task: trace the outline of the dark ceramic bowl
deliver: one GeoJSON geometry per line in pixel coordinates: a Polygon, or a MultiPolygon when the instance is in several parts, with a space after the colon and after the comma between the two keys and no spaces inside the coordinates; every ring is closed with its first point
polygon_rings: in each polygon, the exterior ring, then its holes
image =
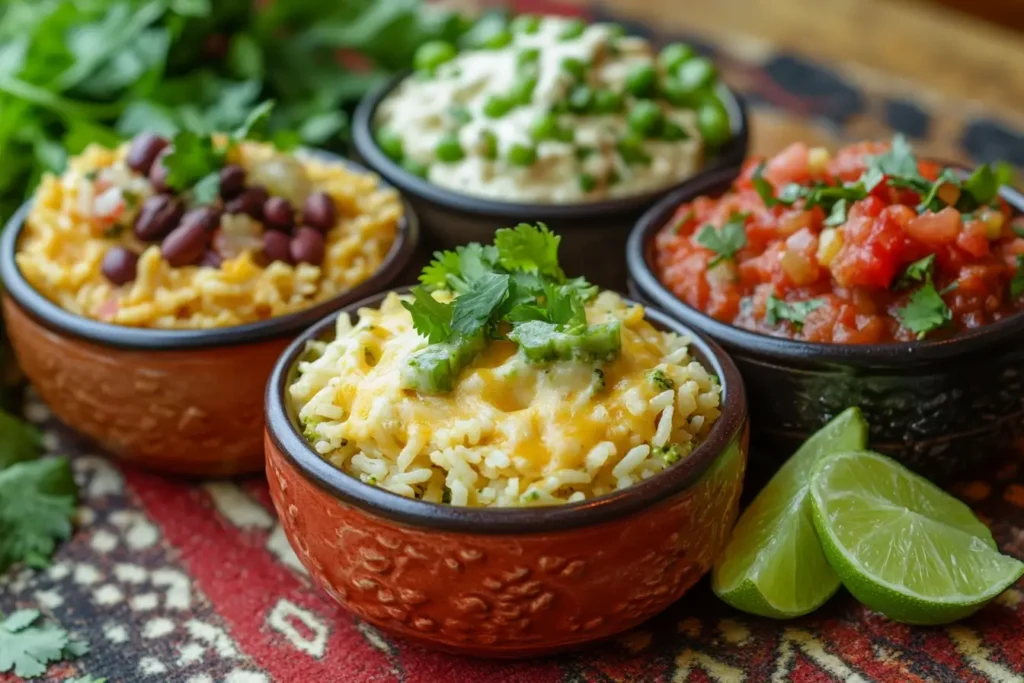
{"type": "MultiPolygon", "coordinates": [[[[318,319],[391,284],[414,253],[419,237],[418,219],[407,203],[394,243],[377,272],[361,284],[335,298],[302,311],[255,323],[218,329],[168,330],[135,328],[96,321],[68,312],[36,291],[21,274],[15,259],[17,242],[30,207],[27,203],[13,216],[0,236],[0,277],[4,286],[3,308],[7,334],[22,369],[46,403],[63,422],[102,445],[110,454],[150,469],[183,475],[228,475],[262,469],[263,395],[268,376],[282,350],[303,330],[318,319]]],[[[322,155],[363,173],[367,170],[337,156],[322,155]]]]}
{"type": "MultiPolygon", "coordinates": [[[[543,222],[562,236],[562,261],[567,272],[578,273],[607,288],[622,289],[627,278],[622,255],[629,230],[637,218],[654,202],[677,188],[688,186],[692,179],[651,192],[626,198],[578,204],[537,204],[497,201],[461,193],[439,186],[408,172],[382,152],[374,138],[374,119],[378,105],[410,72],[404,72],[365,97],[355,112],[353,123],[353,141],[356,152],[368,166],[401,190],[417,210],[426,228],[441,246],[450,247],[473,241],[491,243],[495,230],[524,222],[543,222]]],[[[737,93],[722,85],[718,92],[729,114],[733,136],[708,162],[696,178],[720,168],[739,166],[747,154],[749,132],[745,102],[737,93]]]]}
{"type": "MultiPolygon", "coordinates": [[[[683,303],[659,281],[654,270],[653,239],[680,204],[702,195],[717,195],[728,189],[736,172],[722,171],[708,176],[662,200],[642,217],[630,236],[626,251],[631,291],[638,299],[657,305],[676,318],[708,334],[733,355],[749,391],[754,445],[758,455],[750,467],[776,468],[806,437],[848,406],[860,406],[870,426],[870,447],[896,458],[929,477],[941,479],[968,469],[1011,445],[1024,431],[1024,313],[946,340],[860,345],[811,343],[760,334],[722,323],[683,303]]],[[[1024,210],[1024,195],[1006,188],[1001,196],[1018,211],[1024,210]]]]}
{"type": "MultiPolygon", "coordinates": [[[[626,630],[656,614],[676,600],[712,566],[736,518],[746,460],[748,430],[744,388],[737,369],[716,344],[657,311],[648,310],[648,319],[657,327],[691,335],[694,355],[721,379],[724,395],[722,414],[704,442],[686,460],[634,486],[584,502],[539,508],[473,508],[434,504],[400,496],[350,477],[321,458],[301,436],[296,413],[285,395],[309,339],[331,340],[337,316],[333,315],[306,331],[281,357],[267,386],[267,472],[271,494],[289,541],[314,580],[347,609],[382,629],[452,651],[485,656],[520,657],[567,649],[626,630]]],[[[382,294],[344,308],[338,315],[354,315],[358,308],[379,306],[382,294]]]]}

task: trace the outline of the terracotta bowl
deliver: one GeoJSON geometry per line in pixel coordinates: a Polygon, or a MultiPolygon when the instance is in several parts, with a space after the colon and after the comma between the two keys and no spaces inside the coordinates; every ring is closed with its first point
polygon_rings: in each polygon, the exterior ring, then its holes
{"type": "MultiPolygon", "coordinates": [[[[653,240],[680,204],[702,195],[714,196],[727,190],[736,176],[735,170],[711,175],[663,200],[644,215],[631,234],[626,253],[632,294],[642,301],[658,306],[683,323],[703,330],[730,353],[739,367],[750,393],[755,457],[750,468],[764,475],[776,468],[811,434],[846,407],[860,406],[870,426],[870,447],[892,456],[932,479],[945,479],[976,466],[992,456],[1007,452],[1024,432],[1024,313],[943,340],[857,345],[812,343],[761,334],[722,323],[682,302],[661,283],[654,271],[653,240]]],[[[1006,187],[1000,194],[1016,211],[1024,211],[1024,195],[1006,187]]]]}
{"type": "Polygon", "coordinates": [[[3,311],[8,337],[25,375],[57,416],[75,430],[92,439],[116,457],[155,471],[184,475],[228,475],[262,470],[263,397],[266,381],[278,357],[298,333],[320,318],[391,284],[409,260],[419,239],[418,219],[408,204],[395,241],[377,273],[345,294],[303,311],[257,323],[210,330],[161,330],[134,328],[95,321],[70,313],[41,295],[23,277],[15,262],[16,245],[29,208],[26,204],[12,217],[0,237],[0,278],[4,284],[3,311]]]}
{"type": "MultiPolygon", "coordinates": [[[[286,534],[312,578],[347,609],[381,629],[451,651],[482,656],[521,657],[560,651],[621,632],[655,615],[678,599],[712,566],[735,520],[746,462],[748,426],[744,388],[736,367],[713,342],[652,309],[647,318],[658,327],[690,335],[696,357],[721,378],[724,389],[723,413],[706,440],[685,461],[637,485],[589,501],[542,508],[471,508],[434,504],[402,497],[352,478],[318,456],[301,436],[295,411],[284,397],[296,374],[297,361],[310,339],[331,339],[336,318],[332,315],[303,334],[282,356],[267,387],[267,473],[272,496],[286,534]]],[[[379,305],[382,295],[345,308],[339,315],[353,315],[358,307],[379,305]]]]}
{"type": "MultiPolygon", "coordinates": [[[[496,229],[512,226],[523,221],[543,222],[562,236],[561,260],[566,271],[586,276],[590,281],[607,288],[620,290],[625,286],[626,270],[622,255],[631,226],[650,205],[674,190],[692,182],[693,178],[641,195],[596,202],[569,204],[542,204],[492,200],[462,193],[436,185],[409,172],[386,155],[376,143],[374,119],[378,106],[410,72],[403,72],[369,94],[361,101],[353,117],[353,145],[358,156],[370,167],[402,191],[410,200],[422,219],[425,230],[441,246],[448,248],[473,241],[490,243],[496,229]]],[[[717,92],[729,115],[732,137],[708,159],[694,179],[721,168],[738,167],[748,153],[749,130],[746,103],[737,92],[721,83],[717,92]]]]}

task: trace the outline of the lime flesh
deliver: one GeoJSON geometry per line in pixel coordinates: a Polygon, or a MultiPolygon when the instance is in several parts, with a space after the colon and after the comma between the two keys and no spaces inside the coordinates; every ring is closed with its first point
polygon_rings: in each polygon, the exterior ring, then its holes
{"type": "Polygon", "coordinates": [[[811,612],[826,602],[840,586],[839,579],[828,563],[816,536],[808,496],[809,481],[814,464],[823,456],[831,453],[865,448],[868,428],[858,408],[852,408],[843,412],[810,437],[773,477],[739,518],[726,549],[713,570],[712,579],[713,590],[721,599],[742,611],[773,618],[790,618],[811,612]]]}
{"type": "Polygon", "coordinates": [[[814,522],[826,557],[848,590],[863,604],[895,620],[913,624],[942,624],[960,619],[979,609],[1016,581],[1024,572],[1024,563],[999,553],[988,527],[978,520],[966,505],[893,460],[878,454],[863,451],[832,454],[821,459],[814,467],[810,489],[814,522]]]}

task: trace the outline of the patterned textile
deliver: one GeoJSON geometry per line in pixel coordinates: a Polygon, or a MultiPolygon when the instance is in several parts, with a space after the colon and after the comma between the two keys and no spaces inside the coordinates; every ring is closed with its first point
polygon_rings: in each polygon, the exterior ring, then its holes
{"type": "MultiPolygon", "coordinates": [[[[45,572],[20,571],[0,584],[0,611],[33,606],[93,645],[87,658],[52,668],[40,681],[57,682],[87,673],[117,683],[321,683],[405,682],[512,683],[779,681],[949,681],[1024,681],[1024,593],[1013,588],[973,618],[946,628],[916,628],[892,623],[841,593],[816,614],[787,623],[745,616],[716,601],[705,581],[660,616],[611,642],[567,655],[524,662],[490,662],[442,654],[387,637],[351,616],[310,584],[277,523],[263,478],[202,482],[174,481],[117,465],[51,419],[46,408],[30,395],[25,404],[25,416],[45,427],[47,450],[71,454],[83,495],[78,530],[45,572]]],[[[656,35],[656,40],[686,39],[717,55],[727,80],[746,92],[754,106],[755,125],[774,133],[813,134],[823,141],[887,135],[893,128],[907,133],[932,154],[980,160],[1002,157],[1024,166],[1024,127],[985,118],[965,105],[949,102],[876,74],[849,71],[774,52],[758,42],[706,45],[694,36],[656,35]]],[[[953,489],[989,522],[1003,550],[1024,558],[1024,443],[1019,454],[1008,454],[975,480],[962,482],[953,489]]],[[[522,2],[525,9],[579,12],[581,7],[522,2]]],[[[774,150],[786,144],[782,138],[766,140],[774,150]]],[[[19,679],[0,675],[0,683],[19,679]]],[[[645,26],[629,26],[651,35],[645,26]]]]}

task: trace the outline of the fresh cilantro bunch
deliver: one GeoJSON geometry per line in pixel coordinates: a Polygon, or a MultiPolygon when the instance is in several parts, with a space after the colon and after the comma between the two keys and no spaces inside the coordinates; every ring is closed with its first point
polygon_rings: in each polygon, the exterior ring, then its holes
{"type": "MultiPolygon", "coordinates": [[[[90,647],[84,642],[72,640],[67,631],[54,624],[38,624],[41,616],[38,610],[18,610],[5,618],[0,614],[0,673],[10,673],[23,678],[35,678],[45,673],[47,666],[52,663],[80,657],[88,653],[90,647]]],[[[96,681],[90,677],[82,680],[96,681]]]]}
{"type": "Polygon", "coordinates": [[[592,361],[610,358],[618,352],[621,342],[618,322],[588,326],[584,304],[595,296],[598,289],[581,278],[567,279],[558,262],[559,237],[542,225],[521,224],[513,228],[496,231],[494,245],[471,244],[438,254],[420,275],[421,286],[412,288],[412,301],[403,301],[419,334],[430,344],[410,358],[402,375],[406,386],[429,394],[450,391],[459,372],[483,349],[489,339],[508,339],[518,344],[529,361],[536,362],[569,359],[592,361]],[[432,291],[450,291],[456,296],[448,303],[433,298],[432,291]]]}
{"type": "Polygon", "coordinates": [[[58,540],[68,539],[72,531],[71,522],[75,510],[76,488],[69,463],[65,458],[38,458],[41,448],[41,437],[36,429],[0,411],[0,575],[19,561],[36,568],[46,567],[58,540]]]}

